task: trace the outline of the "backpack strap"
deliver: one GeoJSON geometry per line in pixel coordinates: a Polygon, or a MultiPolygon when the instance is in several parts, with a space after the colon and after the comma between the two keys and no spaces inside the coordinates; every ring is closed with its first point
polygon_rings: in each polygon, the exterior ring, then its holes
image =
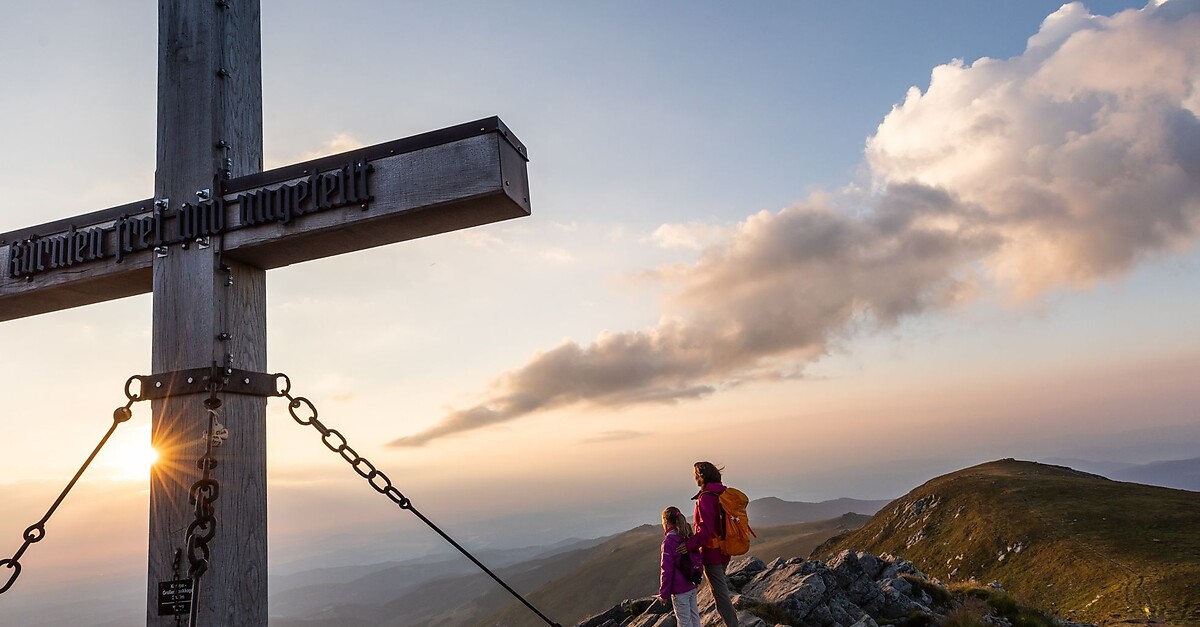
{"type": "Polygon", "coordinates": [[[717,521],[715,521],[715,530],[718,538],[724,540],[727,536],[727,527],[725,511],[720,501],[720,496],[718,493],[711,491],[701,491],[699,495],[708,494],[713,495],[717,500],[717,511],[718,509],[717,521]]]}

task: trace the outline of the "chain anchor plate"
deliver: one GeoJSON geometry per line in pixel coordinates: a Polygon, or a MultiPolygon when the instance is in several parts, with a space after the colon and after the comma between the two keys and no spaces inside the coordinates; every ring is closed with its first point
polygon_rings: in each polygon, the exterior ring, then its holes
{"type": "Polygon", "coordinates": [[[276,376],[268,374],[214,365],[210,367],[190,369],[147,375],[137,375],[130,380],[139,380],[142,394],[145,399],[155,400],[175,396],[209,393],[214,385],[219,386],[219,391],[226,394],[237,394],[268,397],[277,395],[275,386],[276,376]]]}

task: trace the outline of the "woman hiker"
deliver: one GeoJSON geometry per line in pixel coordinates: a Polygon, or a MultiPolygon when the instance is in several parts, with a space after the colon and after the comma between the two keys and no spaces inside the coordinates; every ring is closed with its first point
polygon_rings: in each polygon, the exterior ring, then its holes
{"type": "Polygon", "coordinates": [[[732,558],[718,549],[709,546],[711,540],[718,536],[717,525],[720,517],[719,494],[725,491],[725,487],[722,483],[721,469],[706,461],[694,463],[694,478],[700,490],[693,498],[696,502],[694,516],[695,533],[683,542],[680,551],[694,552],[699,550],[703,561],[705,575],[712,590],[718,613],[727,627],[738,627],[737,613],[732,604],[730,591],[726,575],[726,568],[732,558]]]}

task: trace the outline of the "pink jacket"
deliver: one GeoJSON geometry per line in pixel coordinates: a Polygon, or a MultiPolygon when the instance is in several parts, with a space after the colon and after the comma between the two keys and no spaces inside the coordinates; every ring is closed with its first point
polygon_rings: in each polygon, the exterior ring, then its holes
{"type": "Polygon", "coordinates": [[[693,520],[696,534],[684,541],[688,549],[693,552],[699,550],[705,564],[728,564],[732,558],[718,549],[705,547],[708,542],[718,535],[716,526],[720,515],[719,494],[725,491],[725,486],[720,483],[707,483],[693,498],[696,502],[693,520]]]}
{"type": "Polygon", "coordinates": [[[696,588],[696,585],[687,580],[684,573],[680,571],[677,565],[677,560],[691,559],[694,564],[698,557],[696,553],[690,553],[685,556],[677,555],[676,550],[683,542],[676,531],[672,530],[664,534],[660,566],[661,570],[659,596],[663,601],[669,601],[671,595],[684,593],[696,588]]]}

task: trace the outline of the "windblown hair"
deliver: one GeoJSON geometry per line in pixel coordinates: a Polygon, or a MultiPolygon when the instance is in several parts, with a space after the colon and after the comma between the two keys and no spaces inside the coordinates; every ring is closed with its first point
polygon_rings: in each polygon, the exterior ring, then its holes
{"type": "Polygon", "coordinates": [[[694,532],[692,527],[688,522],[686,518],[678,508],[674,506],[669,506],[662,511],[662,519],[665,526],[674,529],[681,539],[686,539],[692,536],[694,532]]]}
{"type": "Polygon", "coordinates": [[[711,483],[718,483],[722,481],[722,468],[716,466],[710,462],[706,461],[702,461],[694,463],[694,471],[697,479],[702,479],[704,484],[711,483]]]}

